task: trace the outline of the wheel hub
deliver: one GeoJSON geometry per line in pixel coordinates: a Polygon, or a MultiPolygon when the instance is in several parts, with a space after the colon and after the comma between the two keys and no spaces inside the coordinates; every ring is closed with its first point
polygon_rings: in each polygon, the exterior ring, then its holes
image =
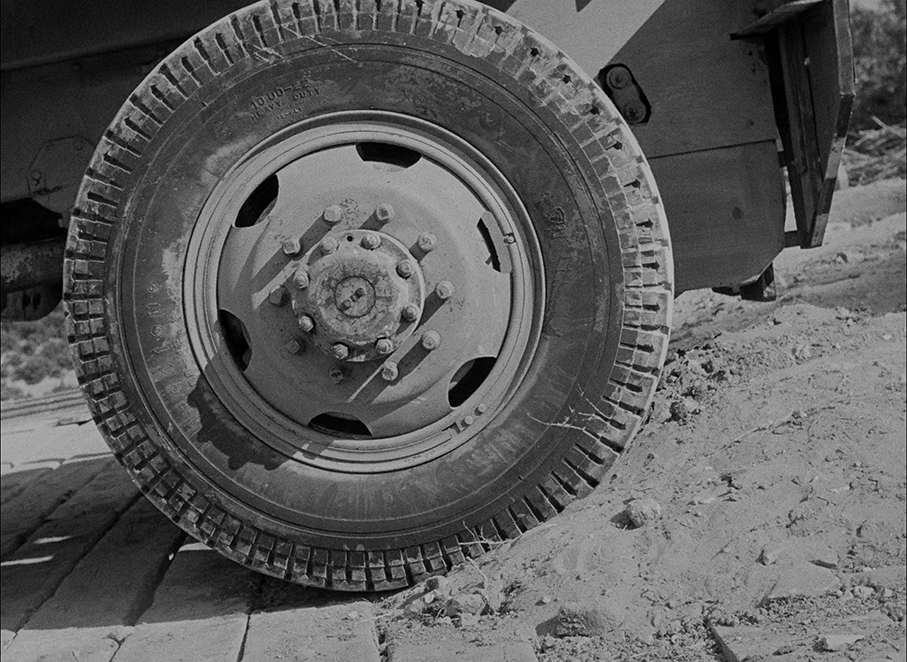
{"type": "Polygon", "coordinates": [[[413,333],[420,319],[425,292],[425,280],[416,260],[403,244],[389,234],[358,229],[329,233],[299,259],[294,279],[293,310],[300,322],[300,327],[310,335],[313,344],[328,355],[348,361],[359,362],[377,359],[394,351],[413,333]]]}

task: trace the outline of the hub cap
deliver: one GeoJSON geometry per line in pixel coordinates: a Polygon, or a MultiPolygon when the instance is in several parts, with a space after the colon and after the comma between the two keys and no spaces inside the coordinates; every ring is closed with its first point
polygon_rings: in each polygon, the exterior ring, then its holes
{"type": "Polygon", "coordinates": [[[542,313],[541,258],[528,218],[515,194],[493,166],[461,140],[436,127],[410,118],[382,113],[343,113],[300,124],[274,136],[238,164],[209,199],[190,243],[184,296],[196,315],[190,331],[197,353],[209,362],[205,373],[216,393],[255,436],[300,461],[344,471],[380,471],[429,459],[457,447],[483,426],[514,393],[533,355],[542,313]]]}

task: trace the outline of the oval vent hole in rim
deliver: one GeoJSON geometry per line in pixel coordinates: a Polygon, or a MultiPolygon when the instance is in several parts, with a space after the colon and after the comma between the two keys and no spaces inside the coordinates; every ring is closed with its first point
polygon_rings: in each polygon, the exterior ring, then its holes
{"type": "Polygon", "coordinates": [[[314,417],[309,422],[309,427],[319,431],[331,434],[337,434],[349,437],[359,437],[370,438],[374,436],[366,425],[358,419],[350,415],[336,412],[326,412],[314,417]]]}
{"type": "Polygon", "coordinates": [[[276,174],[272,174],[260,183],[241,207],[234,222],[235,227],[241,228],[253,226],[265,218],[275,204],[279,190],[279,183],[276,174]]]}
{"type": "Polygon", "coordinates": [[[464,403],[481,385],[489,375],[496,362],[496,357],[480,357],[467,362],[459,368],[451,380],[448,392],[448,401],[451,407],[457,407],[464,403]]]}
{"type": "Polygon", "coordinates": [[[356,150],[362,160],[371,164],[377,168],[384,170],[399,170],[411,167],[421,159],[421,154],[405,147],[388,143],[374,142],[362,142],[356,144],[356,150]]]}
{"type": "Polygon", "coordinates": [[[229,352],[234,361],[241,371],[245,371],[251,360],[252,353],[247,330],[239,318],[225,310],[219,310],[218,315],[221,331],[229,352]]]}

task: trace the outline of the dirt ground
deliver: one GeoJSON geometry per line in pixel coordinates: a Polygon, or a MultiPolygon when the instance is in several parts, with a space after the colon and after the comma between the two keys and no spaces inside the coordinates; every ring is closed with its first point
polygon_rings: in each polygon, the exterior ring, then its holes
{"type": "Polygon", "coordinates": [[[190,540],[142,497],[109,455],[80,398],[55,396],[54,405],[28,400],[3,411],[0,630],[4,662],[75,660],[102,662],[267,662],[589,662],[594,661],[779,662],[906,661],[905,600],[907,461],[905,454],[905,343],[907,315],[907,219],[903,180],[839,191],[824,247],[812,251],[788,250],[775,262],[780,298],[774,303],[743,302],[708,292],[689,292],[676,299],[677,322],[665,371],[649,420],[625,456],[593,494],[512,543],[489,542],[491,552],[448,573],[393,595],[337,595],[263,577],[190,540]]]}
{"type": "MultiPolygon", "coordinates": [[[[509,624],[521,624],[534,632],[537,658],[544,662],[599,660],[672,660],[875,661],[907,659],[905,628],[905,319],[905,209],[903,180],[839,191],[824,247],[811,251],[787,250],[776,262],[779,297],[774,303],[743,302],[702,290],[681,295],[676,302],[678,320],[664,376],[649,420],[623,460],[591,496],[573,504],[557,518],[450,575],[451,593],[485,592],[496,611],[467,626],[478,640],[509,624]],[[660,516],[636,528],[627,515],[628,502],[645,499],[660,516]]],[[[416,588],[383,604],[398,638],[423,640],[438,636],[457,622],[426,607],[419,619],[396,613],[424,589],[416,588]]]]}

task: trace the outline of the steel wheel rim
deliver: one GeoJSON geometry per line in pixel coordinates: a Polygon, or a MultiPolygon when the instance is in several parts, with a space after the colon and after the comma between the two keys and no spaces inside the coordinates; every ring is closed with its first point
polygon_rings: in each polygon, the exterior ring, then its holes
{"type": "MultiPolygon", "coordinates": [[[[545,307],[541,253],[526,210],[504,176],[472,146],[442,128],[414,118],[383,112],[334,113],[294,125],[269,138],[239,160],[209,197],[201,211],[187,251],[184,287],[190,343],[215,394],[250,433],[288,457],[309,465],[350,473],[387,471],[428,461],[465,444],[507,406],[534,357],[545,307]],[[391,144],[419,154],[421,160],[447,173],[447,178],[434,181],[455,189],[454,180],[474,198],[470,205],[483,207],[485,227],[493,223],[491,245],[511,267],[502,277],[510,294],[506,312],[492,321],[501,336],[492,367],[481,383],[463,401],[429,423],[370,438],[315,428],[282,400],[279,392],[293,386],[285,376],[278,381],[277,396],[261,377],[261,369],[251,370],[257,378],[251,379],[230,355],[219,314],[223,306],[225,273],[235,272],[233,252],[224,252],[239,233],[231,219],[268,176],[289,172],[294,166],[310,162],[334,151],[366,143],[391,144]]],[[[304,244],[298,256],[288,258],[276,276],[288,288],[289,300],[279,307],[261,298],[273,288],[273,278],[255,293],[267,314],[292,311],[296,322],[306,306],[290,274],[317,249],[304,244]]],[[[267,347],[268,356],[280,355],[283,364],[305,364],[312,357],[307,374],[324,363],[325,347],[308,346],[301,357],[286,356],[286,342],[262,341],[257,317],[250,342],[252,361],[267,347]]],[[[308,195],[323,215],[313,221],[311,211],[300,214],[295,226],[313,228],[320,222],[322,236],[354,237],[357,246],[371,229],[362,224],[334,225],[325,221],[324,190],[308,195]]],[[[371,384],[382,367],[399,352],[409,355],[428,329],[421,317],[385,360],[372,358],[359,363],[376,368],[371,384]]],[[[433,292],[438,280],[436,270],[421,262],[441,253],[435,248],[417,257],[418,248],[410,247],[426,294],[433,292]]],[[[392,223],[379,229],[382,251],[396,242],[406,248],[403,231],[392,223]]],[[[445,220],[431,219],[426,224],[441,243],[461,227],[444,228],[445,220]]],[[[449,364],[444,370],[428,371],[421,381],[442,384],[452,370],[449,364]]],[[[477,288],[466,268],[450,279],[460,285],[466,277],[465,294],[477,288]]],[[[457,329],[441,323],[441,350],[452,343],[457,329]]],[[[257,239],[262,246],[276,242],[277,232],[266,241],[270,220],[264,220],[257,239]]],[[[410,389],[397,394],[398,400],[413,401],[424,393],[410,389]]],[[[432,406],[444,413],[437,401],[440,386],[431,388],[432,406]]],[[[465,353],[454,370],[477,357],[465,353]]],[[[405,200],[396,214],[407,215],[405,200]]],[[[302,331],[302,344],[313,344],[302,331]]],[[[478,321],[459,318],[460,325],[478,321]]],[[[261,262],[261,253],[247,262],[261,262]]],[[[387,382],[380,391],[390,392],[387,382]]],[[[419,192],[429,199],[433,193],[419,192]]],[[[271,329],[277,324],[261,323],[271,329]]]]}

